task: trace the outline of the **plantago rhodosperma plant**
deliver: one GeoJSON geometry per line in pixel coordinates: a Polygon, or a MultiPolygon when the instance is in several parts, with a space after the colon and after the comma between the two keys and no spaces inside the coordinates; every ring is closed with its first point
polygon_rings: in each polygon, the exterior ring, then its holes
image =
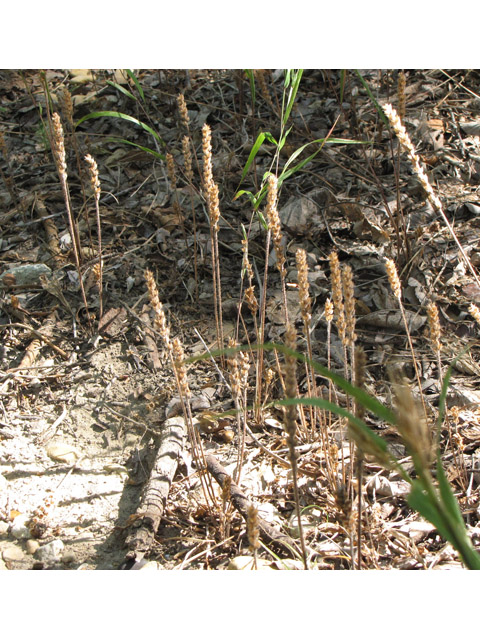
{"type": "MultiPolygon", "coordinates": [[[[223,327],[222,298],[220,275],[220,265],[218,241],[218,233],[220,216],[218,187],[213,178],[212,160],[211,131],[209,126],[204,124],[202,131],[204,193],[206,198],[210,223],[211,247],[215,318],[218,349],[224,349],[223,327]]],[[[222,356],[222,364],[224,360],[222,356]]]]}
{"type": "Polygon", "coordinates": [[[411,354],[420,396],[421,397],[424,411],[426,418],[427,414],[423,396],[422,387],[414,348],[411,337],[410,330],[406,316],[402,300],[402,292],[400,278],[399,278],[396,266],[393,260],[387,258],[385,262],[387,274],[390,286],[394,295],[398,302],[403,320],[411,354]]]}
{"type": "Polygon", "coordinates": [[[192,157],[191,144],[189,136],[184,136],[182,140],[182,149],[184,160],[184,165],[185,175],[189,185],[191,212],[192,212],[193,234],[194,267],[195,291],[195,300],[198,304],[199,297],[198,284],[198,257],[196,216],[193,195],[193,177],[194,179],[192,164],[192,157]]]}
{"type": "Polygon", "coordinates": [[[97,226],[98,246],[98,262],[96,266],[96,271],[99,293],[99,324],[103,316],[103,271],[102,248],[101,220],[100,216],[99,203],[101,192],[99,176],[97,163],[91,155],[86,155],[85,159],[89,166],[91,177],[91,182],[94,194],[97,226]]]}
{"type": "MultiPolygon", "coordinates": [[[[313,360],[313,355],[310,331],[311,315],[311,310],[312,304],[309,291],[308,272],[308,268],[306,252],[303,248],[299,248],[296,253],[296,259],[298,274],[298,283],[300,307],[303,323],[304,332],[307,342],[307,350],[309,359],[313,360]]],[[[306,371],[308,395],[313,396],[317,396],[317,389],[314,370],[306,366],[306,371]]],[[[317,423],[317,412],[314,410],[310,412],[310,418],[311,436],[314,437],[317,423]]],[[[324,435],[322,430],[322,437],[324,435]]]]}
{"type": "Polygon", "coordinates": [[[83,282],[81,264],[82,264],[81,251],[81,246],[76,223],[74,219],[70,204],[70,196],[68,187],[66,158],[63,129],[59,114],[55,112],[52,116],[53,133],[52,140],[52,146],[54,158],[61,184],[65,203],[72,242],[73,251],[79,280],[79,285],[85,309],[89,327],[91,327],[91,320],[83,282]]]}
{"type": "Polygon", "coordinates": [[[152,272],[147,269],[144,274],[149,295],[150,303],[155,315],[154,323],[162,338],[165,345],[175,378],[182,405],[192,450],[192,454],[201,482],[207,506],[215,506],[216,502],[210,477],[206,470],[205,456],[202,443],[193,422],[190,401],[191,394],[188,382],[183,348],[178,338],[170,340],[170,330],[165,315],[162,304],[159,299],[158,290],[152,272]]]}
{"type": "Polygon", "coordinates": [[[434,208],[441,216],[458,247],[463,260],[480,288],[480,280],[477,273],[456,235],[454,230],[444,212],[441,201],[435,193],[428,179],[427,175],[421,165],[420,160],[404,126],[402,124],[401,120],[396,111],[390,104],[383,105],[383,110],[389,121],[402,147],[407,151],[409,159],[427,195],[429,201],[434,208]]]}
{"type": "MultiPolygon", "coordinates": [[[[297,413],[295,405],[290,405],[285,407],[284,423],[286,434],[286,439],[292,471],[292,478],[296,513],[298,525],[303,558],[304,566],[308,570],[307,556],[302,526],[298,482],[297,453],[295,448],[296,444],[296,429],[297,431],[296,418],[297,413]]],[[[287,398],[297,398],[296,359],[290,355],[286,353],[285,380],[285,389],[287,398]]],[[[292,325],[287,323],[285,337],[286,345],[290,350],[294,351],[296,347],[296,335],[295,330],[292,325]]]]}

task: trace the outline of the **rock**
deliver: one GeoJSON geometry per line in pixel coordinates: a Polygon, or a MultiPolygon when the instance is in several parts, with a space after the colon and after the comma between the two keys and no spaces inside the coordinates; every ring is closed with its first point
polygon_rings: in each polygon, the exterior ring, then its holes
{"type": "Polygon", "coordinates": [[[436,529],[434,525],[428,522],[417,520],[408,523],[402,526],[397,530],[408,535],[410,539],[417,543],[421,542],[425,538],[436,529]]]}
{"type": "Polygon", "coordinates": [[[38,286],[41,284],[40,277],[43,276],[49,277],[53,271],[45,264],[27,264],[11,268],[4,272],[0,276],[0,285],[9,288],[15,286],[38,286]]]}
{"type": "Polygon", "coordinates": [[[65,564],[69,564],[75,561],[75,555],[73,551],[69,550],[68,550],[63,553],[62,558],[62,562],[65,564]]]}
{"type": "Polygon", "coordinates": [[[38,541],[33,539],[30,539],[26,541],[26,550],[29,555],[34,555],[35,553],[38,549],[40,545],[38,541]]]}
{"type": "Polygon", "coordinates": [[[7,567],[4,562],[3,559],[0,558],[0,571],[3,570],[8,570],[7,567]]]}
{"type": "Polygon", "coordinates": [[[5,562],[13,562],[22,561],[24,558],[24,554],[22,550],[17,546],[12,545],[3,550],[2,557],[5,562]]]}
{"type": "Polygon", "coordinates": [[[64,549],[64,543],[60,540],[55,540],[41,547],[35,552],[35,557],[42,562],[46,564],[53,564],[61,561],[62,557],[62,553],[64,549]]]}
{"type": "Polygon", "coordinates": [[[19,540],[25,539],[26,540],[32,537],[28,524],[29,520],[29,516],[25,514],[20,514],[14,518],[11,528],[11,532],[14,537],[19,540]]]}
{"type": "Polygon", "coordinates": [[[9,523],[3,522],[5,521],[0,521],[0,539],[6,538],[8,536],[9,528],[10,528],[8,524],[9,523]]]}
{"type": "Polygon", "coordinates": [[[149,561],[141,567],[140,570],[159,570],[160,568],[160,566],[158,562],[154,561],[149,561]]]}
{"type": "Polygon", "coordinates": [[[46,452],[49,457],[53,460],[59,462],[65,463],[71,465],[75,464],[81,455],[77,449],[71,445],[61,442],[55,442],[57,443],[52,443],[46,448],[46,452]]]}

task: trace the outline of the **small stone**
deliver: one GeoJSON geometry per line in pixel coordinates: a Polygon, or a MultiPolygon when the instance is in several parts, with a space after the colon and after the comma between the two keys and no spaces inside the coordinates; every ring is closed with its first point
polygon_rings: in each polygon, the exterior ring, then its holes
{"type": "Polygon", "coordinates": [[[31,533],[28,524],[29,520],[29,516],[25,514],[21,514],[16,516],[12,523],[11,532],[14,537],[19,540],[32,538],[31,533]]]}
{"type": "MultiPolygon", "coordinates": [[[[251,556],[237,556],[231,560],[226,570],[255,570],[254,558],[251,556]]],[[[275,570],[271,565],[271,563],[263,559],[257,559],[257,570],[275,570]]]]}
{"type": "Polygon", "coordinates": [[[75,554],[71,551],[65,551],[62,556],[62,562],[65,564],[69,564],[75,561],[75,554]]]}
{"type": "Polygon", "coordinates": [[[9,524],[3,521],[0,521],[0,539],[6,538],[8,535],[9,529],[9,524]]]}
{"type": "Polygon", "coordinates": [[[60,540],[55,540],[42,546],[36,551],[35,556],[37,559],[46,564],[52,564],[61,561],[62,557],[62,553],[64,549],[64,543],[60,540]]]}
{"type": "Polygon", "coordinates": [[[154,561],[148,561],[148,562],[139,569],[142,570],[159,570],[160,566],[158,562],[154,561]]]}
{"type": "Polygon", "coordinates": [[[46,454],[53,460],[59,462],[65,463],[71,465],[75,464],[80,457],[79,451],[72,446],[62,442],[51,443],[46,449],[46,454]]]}
{"type": "Polygon", "coordinates": [[[22,561],[24,558],[23,550],[16,546],[10,546],[3,550],[2,557],[5,562],[9,562],[22,561]]]}
{"type": "Polygon", "coordinates": [[[26,550],[29,555],[34,555],[38,549],[40,545],[39,541],[32,539],[30,539],[26,541],[26,550]]]}

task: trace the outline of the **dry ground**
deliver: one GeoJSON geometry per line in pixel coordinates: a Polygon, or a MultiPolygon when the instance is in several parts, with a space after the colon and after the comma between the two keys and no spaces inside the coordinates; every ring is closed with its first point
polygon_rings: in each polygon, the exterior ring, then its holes
{"type": "MultiPolygon", "coordinates": [[[[48,142],[45,85],[39,71],[1,71],[3,153],[0,198],[1,371],[0,376],[0,553],[4,568],[118,569],[126,557],[125,538],[145,486],[161,427],[178,392],[160,337],[154,334],[144,277],[146,267],[153,271],[173,335],[180,337],[187,355],[197,355],[216,344],[209,227],[196,166],[194,192],[183,178],[182,138],[186,133],[177,111],[177,94],[185,94],[194,148],[201,162],[201,128],[206,121],[212,129],[214,176],[219,185],[221,217],[219,236],[225,335],[233,335],[237,325],[242,269],[242,225],[249,230],[249,250],[259,281],[263,279],[266,235],[245,194],[234,200],[238,187],[256,192],[275,152],[273,144],[265,144],[242,182],[240,177],[258,133],[266,131],[279,138],[283,74],[265,74],[266,90],[257,75],[255,106],[246,75],[231,71],[135,71],[144,99],[134,82],[113,71],[47,70],[44,78],[56,111],[65,87],[74,99],[74,122],[95,111],[117,111],[152,126],[166,146],[133,122],[110,116],[85,120],[72,133],[65,122],[69,186],[82,246],[91,250],[97,246],[95,209],[83,156],[89,152],[98,163],[102,193],[100,201],[103,250],[103,318],[99,319],[99,290],[90,274],[95,253],[83,265],[92,330],[80,295],[61,187],[48,142]],[[163,161],[122,139],[175,157],[178,180],[174,194],[163,161]],[[43,213],[55,224],[62,256],[54,261],[43,213]],[[195,283],[192,197],[195,211],[198,278],[195,283]],[[52,341],[34,344],[33,328],[52,341]],[[180,218],[174,206],[177,196],[182,208],[180,218]]],[[[467,309],[480,300],[480,291],[463,265],[455,242],[429,204],[403,153],[380,122],[374,105],[355,73],[349,71],[341,104],[340,71],[305,71],[290,122],[292,129],[279,159],[280,171],[296,149],[331,132],[334,138],[373,142],[370,146],[331,144],[283,183],[279,203],[287,257],[287,282],[296,283],[295,251],[300,246],[307,250],[313,306],[313,350],[320,364],[327,363],[327,328],[323,311],[330,292],[328,256],[333,249],[354,270],[358,339],[368,356],[368,389],[388,405],[391,401],[387,369],[396,364],[414,381],[407,342],[385,274],[385,257],[393,258],[399,268],[426,400],[434,418],[439,394],[435,361],[425,337],[427,302],[436,301],[442,326],[442,359],[445,366],[466,346],[472,347],[454,369],[442,445],[445,466],[475,541],[479,535],[479,453],[478,329],[467,309]],[[406,237],[396,235],[392,221],[403,219],[406,237]]],[[[478,113],[479,74],[475,71],[406,71],[406,125],[470,260],[478,267],[480,157],[478,113]]],[[[248,553],[244,519],[233,509],[226,520],[205,509],[187,444],[181,458],[149,559],[164,569],[224,569],[234,557],[248,553]]],[[[455,553],[406,503],[407,487],[396,477],[369,463],[365,466],[363,568],[462,568],[455,553]]],[[[262,517],[279,530],[296,537],[290,475],[278,459],[287,457],[280,413],[272,408],[248,436],[240,489],[259,506],[262,517]]],[[[311,567],[350,569],[350,534],[357,525],[343,513],[325,482],[320,449],[305,445],[300,454],[300,489],[308,546],[317,553],[311,567]]],[[[201,415],[232,409],[232,399],[224,378],[209,359],[189,367],[189,383],[201,415]]],[[[235,465],[237,440],[224,432],[237,427],[232,417],[221,422],[203,420],[202,445],[231,473],[235,465]]],[[[284,333],[279,276],[272,261],[268,284],[266,340],[281,341],[284,333]]],[[[361,71],[378,102],[396,101],[397,72],[361,71]]],[[[343,348],[333,327],[331,347],[332,367],[343,373],[343,348]]],[[[244,308],[239,341],[254,337],[251,316],[244,308]]],[[[301,328],[296,288],[288,289],[291,316],[301,328]]],[[[399,458],[409,456],[398,438],[387,434],[399,458]]],[[[344,444],[334,424],[331,435],[341,455],[344,444]]],[[[281,397],[281,384],[274,380],[271,397],[281,397]]],[[[318,143],[299,156],[300,160],[319,148],[318,143]]],[[[260,555],[270,564],[274,557],[263,549],[260,555]]],[[[326,381],[318,378],[319,391],[326,391],[326,381]]]]}

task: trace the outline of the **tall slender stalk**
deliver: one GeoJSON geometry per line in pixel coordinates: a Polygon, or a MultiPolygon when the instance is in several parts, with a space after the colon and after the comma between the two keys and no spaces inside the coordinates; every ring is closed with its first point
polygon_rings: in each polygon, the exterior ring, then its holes
{"type": "Polygon", "coordinates": [[[60,180],[65,203],[72,241],[73,251],[79,279],[79,284],[86,312],[88,324],[91,330],[92,327],[81,270],[82,259],[81,256],[81,248],[77,225],[74,219],[70,204],[70,197],[67,179],[67,170],[63,128],[58,113],[52,113],[53,132],[52,149],[60,180]]]}
{"type": "Polygon", "coordinates": [[[97,279],[99,290],[99,324],[103,316],[103,272],[102,243],[101,220],[100,214],[99,203],[101,192],[98,169],[97,163],[91,155],[88,155],[84,158],[89,165],[91,174],[91,181],[95,199],[95,205],[97,226],[98,248],[98,268],[97,279]]]}

